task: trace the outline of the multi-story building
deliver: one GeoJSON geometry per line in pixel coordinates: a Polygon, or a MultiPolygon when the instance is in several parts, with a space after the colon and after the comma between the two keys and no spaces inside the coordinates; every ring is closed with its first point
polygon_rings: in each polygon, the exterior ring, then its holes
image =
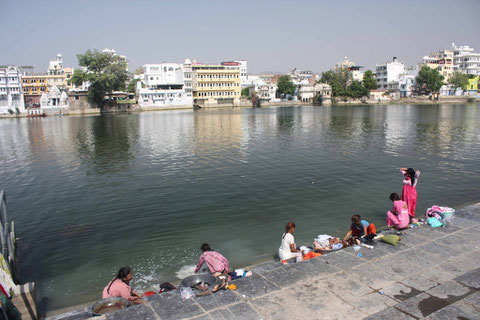
{"type": "Polygon", "coordinates": [[[20,79],[20,69],[16,66],[8,66],[4,68],[0,68],[0,114],[6,114],[10,112],[24,112],[25,108],[22,91],[22,87],[20,79]]]}
{"type": "Polygon", "coordinates": [[[73,73],[73,68],[64,68],[62,55],[60,53],[56,55],[56,59],[49,62],[49,67],[46,74],[46,83],[48,88],[50,88],[54,85],[61,89],[69,89],[73,88],[71,80],[73,73]]]}
{"type": "Polygon", "coordinates": [[[192,64],[191,60],[187,58],[184,62],[183,66],[184,70],[184,88],[186,97],[190,104],[192,103],[193,99],[193,92],[192,71],[192,64]]]}
{"type": "Polygon", "coordinates": [[[453,59],[454,65],[454,70],[467,74],[476,75],[480,75],[480,53],[475,53],[473,48],[468,47],[470,46],[457,46],[452,42],[453,59]]]}
{"type": "Polygon", "coordinates": [[[378,89],[388,89],[388,84],[392,82],[399,81],[400,75],[405,73],[405,67],[403,63],[399,61],[395,56],[392,61],[381,64],[376,64],[376,78],[378,85],[378,89]]]}
{"type": "Polygon", "coordinates": [[[237,60],[233,61],[229,61],[220,63],[223,67],[224,65],[226,69],[238,69],[240,72],[240,83],[242,88],[247,87],[249,84],[247,62],[246,60],[237,60]]]}
{"type": "Polygon", "coordinates": [[[184,84],[185,69],[183,64],[171,63],[162,63],[160,64],[148,64],[143,66],[144,71],[142,80],[144,87],[140,86],[137,87],[138,102],[141,107],[168,107],[192,105],[192,97],[187,95],[185,91],[184,84]]]}
{"type": "Polygon", "coordinates": [[[281,100],[276,97],[277,85],[273,83],[271,78],[269,79],[262,79],[259,77],[253,80],[250,79],[252,84],[249,88],[249,95],[252,96],[255,94],[262,100],[272,102],[281,100]]]}
{"type": "Polygon", "coordinates": [[[424,56],[422,62],[418,65],[420,70],[424,65],[432,69],[436,69],[440,74],[444,76],[444,82],[447,83],[449,79],[454,72],[454,55],[452,50],[438,50],[440,51],[430,53],[430,56],[424,56]]]}
{"type": "Polygon", "coordinates": [[[22,76],[21,78],[23,93],[26,107],[31,107],[40,106],[40,98],[43,93],[48,91],[46,75],[28,75],[26,76],[22,76]]]}
{"type": "Polygon", "coordinates": [[[352,66],[356,65],[355,62],[349,60],[348,57],[344,57],[344,59],[340,62],[336,63],[333,69],[334,71],[338,71],[342,69],[347,69],[351,67],[352,66]]]}
{"type": "Polygon", "coordinates": [[[229,69],[222,65],[192,65],[193,77],[193,94],[194,102],[201,103],[206,105],[210,104],[229,103],[237,104],[239,101],[241,93],[240,76],[240,69],[229,69]]]}

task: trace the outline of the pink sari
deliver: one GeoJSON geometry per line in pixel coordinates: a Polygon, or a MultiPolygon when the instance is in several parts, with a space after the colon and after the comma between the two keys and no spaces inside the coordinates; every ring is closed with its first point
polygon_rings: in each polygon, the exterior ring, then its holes
{"type": "Polygon", "coordinates": [[[416,171],[415,177],[415,181],[413,185],[412,184],[410,177],[406,177],[406,171],[401,170],[402,173],[404,177],[403,184],[401,199],[407,203],[409,215],[412,217],[415,217],[415,210],[417,201],[417,197],[416,184],[417,184],[419,175],[420,175],[420,171],[416,171]]]}

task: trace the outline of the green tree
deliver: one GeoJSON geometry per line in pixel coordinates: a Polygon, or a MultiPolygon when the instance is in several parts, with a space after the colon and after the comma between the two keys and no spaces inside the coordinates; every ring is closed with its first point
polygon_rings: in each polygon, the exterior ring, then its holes
{"type": "Polygon", "coordinates": [[[241,96],[244,97],[248,97],[249,95],[249,89],[247,86],[245,89],[244,87],[241,91],[241,96]]]}
{"type": "Polygon", "coordinates": [[[374,78],[373,73],[371,70],[366,70],[363,76],[363,85],[366,89],[371,90],[373,90],[378,88],[378,85],[376,79],[374,78]]]}
{"type": "Polygon", "coordinates": [[[83,82],[88,81],[90,85],[88,90],[87,99],[90,103],[95,104],[101,107],[104,105],[104,99],[105,95],[114,91],[120,91],[125,89],[125,86],[129,76],[127,69],[127,63],[125,59],[112,53],[103,53],[95,49],[94,51],[88,50],[83,54],[78,54],[77,57],[80,66],[85,68],[83,69],[76,69],[72,78],[72,82],[76,85],[81,85],[83,82]]]}
{"type": "Polygon", "coordinates": [[[349,71],[345,68],[337,71],[330,70],[322,73],[322,77],[320,82],[329,84],[332,88],[332,93],[334,97],[346,96],[348,95],[347,90],[348,87],[351,82],[351,75],[349,71]]]}
{"type": "Polygon", "coordinates": [[[361,81],[357,80],[354,80],[347,90],[347,95],[353,98],[358,98],[369,95],[368,94],[368,89],[365,88],[361,81]]]}
{"type": "Polygon", "coordinates": [[[289,75],[280,76],[277,84],[277,93],[281,95],[292,95],[296,92],[296,87],[291,80],[290,76],[289,75]]]}
{"type": "MultiPolygon", "coordinates": [[[[127,92],[135,93],[136,91],[136,87],[138,82],[142,82],[141,81],[140,79],[132,79],[129,83],[126,89],[127,92]]],[[[142,87],[144,87],[143,83],[141,83],[142,85],[142,87]]]]}
{"type": "Polygon", "coordinates": [[[468,75],[462,73],[457,71],[455,71],[453,75],[449,78],[448,83],[454,86],[455,89],[460,88],[462,88],[464,91],[467,87],[469,78],[468,75]]]}
{"type": "Polygon", "coordinates": [[[417,88],[420,93],[433,93],[438,92],[443,84],[444,77],[435,69],[432,69],[424,65],[419,72],[416,78],[417,88]]]}

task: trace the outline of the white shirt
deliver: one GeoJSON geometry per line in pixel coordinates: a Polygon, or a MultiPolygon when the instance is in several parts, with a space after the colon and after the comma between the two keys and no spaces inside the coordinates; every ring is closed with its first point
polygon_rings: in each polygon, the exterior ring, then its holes
{"type": "Polygon", "coordinates": [[[282,240],[281,245],[279,249],[279,255],[281,260],[290,258],[293,254],[291,250],[291,244],[294,244],[294,238],[292,234],[290,233],[286,233],[282,236],[282,240]]]}

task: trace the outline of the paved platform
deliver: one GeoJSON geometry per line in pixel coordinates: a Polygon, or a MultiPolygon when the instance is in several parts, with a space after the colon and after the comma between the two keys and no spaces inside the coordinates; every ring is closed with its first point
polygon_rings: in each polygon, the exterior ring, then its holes
{"type": "MultiPolygon", "coordinates": [[[[253,276],[233,281],[237,286],[237,291],[224,291],[211,295],[183,301],[178,291],[148,297],[149,303],[132,307],[94,319],[118,320],[129,319],[316,319],[480,319],[480,203],[457,210],[453,223],[445,228],[433,228],[423,226],[408,230],[397,247],[380,242],[372,249],[362,247],[360,257],[350,248],[294,264],[284,265],[279,262],[269,262],[250,267],[253,276]]],[[[51,318],[53,320],[77,320],[90,318],[89,310],[85,309],[51,318]]]]}

